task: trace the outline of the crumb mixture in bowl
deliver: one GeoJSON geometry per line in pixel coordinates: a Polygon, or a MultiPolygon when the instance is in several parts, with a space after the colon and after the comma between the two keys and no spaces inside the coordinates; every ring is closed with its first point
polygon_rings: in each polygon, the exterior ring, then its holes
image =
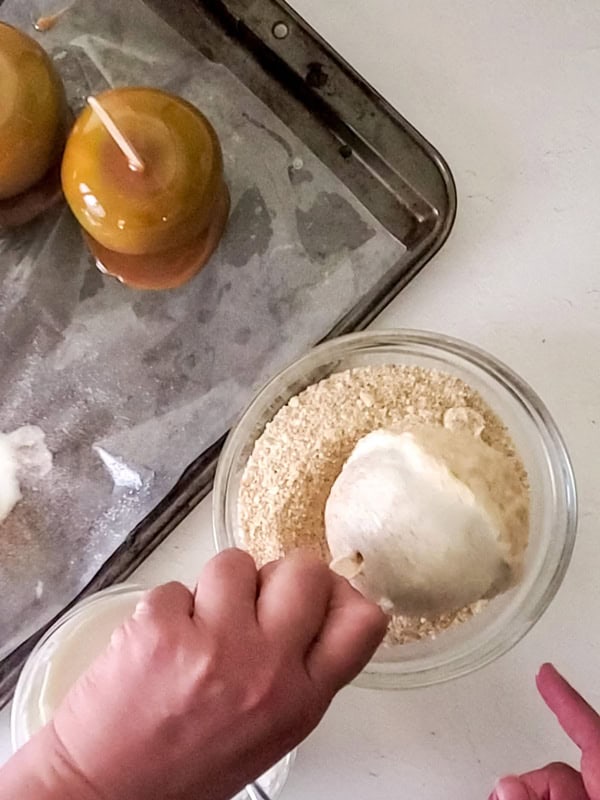
{"type": "MultiPolygon", "coordinates": [[[[528,492],[527,473],[504,424],[476,391],[459,378],[438,370],[411,365],[386,364],[356,368],[333,374],[292,397],[277,413],[257,440],[242,477],[239,496],[241,543],[261,565],[299,547],[308,548],[329,561],[324,522],[325,505],[333,484],[360,437],[380,428],[394,428],[409,422],[438,426],[472,425],[484,442],[512,460],[524,494],[528,492]]],[[[402,644],[430,636],[468,619],[485,605],[477,602],[461,610],[430,619],[394,616],[390,624],[387,639],[388,644],[402,644]]],[[[523,535],[510,543],[515,558],[523,555],[527,542],[523,535]]]]}
{"type": "Polygon", "coordinates": [[[576,493],[570,461],[559,433],[541,400],[522,379],[490,355],[466,343],[431,332],[401,331],[357,333],[321,345],[281,372],[258,394],[227,439],[217,470],[213,503],[214,532],[217,549],[236,546],[249,550],[260,564],[298,547],[307,547],[329,560],[323,513],[332,487],[358,440],[375,430],[425,424],[430,429],[480,437],[482,446],[514,464],[514,482],[530,523],[511,533],[510,549],[520,564],[517,581],[498,595],[455,612],[435,617],[393,617],[386,641],[356,682],[376,688],[409,688],[428,685],[463,675],[492,661],[519,641],[544,612],[563,579],[573,547],[576,523],[576,493]]]}

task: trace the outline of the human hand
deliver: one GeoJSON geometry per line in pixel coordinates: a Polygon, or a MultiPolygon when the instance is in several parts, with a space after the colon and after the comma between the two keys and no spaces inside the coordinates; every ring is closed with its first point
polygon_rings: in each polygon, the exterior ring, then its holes
{"type": "Polygon", "coordinates": [[[541,769],[516,777],[512,776],[501,780],[489,800],[600,800],[600,717],[594,710],[566,681],[551,664],[545,664],[541,669],[536,680],[539,692],[565,732],[581,751],[581,773],[563,763],[553,763],[541,769]]]}
{"type": "Polygon", "coordinates": [[[63,766],[79,780],[79,798],[98,800],[198,800],[227,800],[296,746],[318,724],[334,695],[364,667],[384,635],[387,620],[382,612],[316,559],[300,552],[266,566],[258,572],[250,555],[231,549],[214,558],[202,572],[194,595],[178,582],[155,588],[139,603],[132,618],[114,633],[109,647],[69,693],[50,724],[63,766]]]}

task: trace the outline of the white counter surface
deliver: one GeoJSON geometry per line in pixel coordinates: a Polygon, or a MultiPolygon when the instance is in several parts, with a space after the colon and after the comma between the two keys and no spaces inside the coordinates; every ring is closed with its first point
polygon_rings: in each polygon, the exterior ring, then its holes
{"type": "MultiPolygon", "coordinates": [[[[561,591],[540,623],[511,653],[477,674],[450,684],[408,693],[386,693],[346,688],[301,752],[283,799],[361,800],[485,800],[498,775],[576,756],[534,693],[533,678],[542,660],[553,659],[591,700],[600,706],[600,541],[598,529],[600,428],[600,148],[600,6],[592,0],[532,2],[479,0],[327,0],[296,0],[295,7],[446,156],[459,190],[459,212],[452,238],[421,274],[380,317],[375,327],[411,326],[433,329],[467,339],[493,352],[528,380],[550,407],[566,439],[574,462],[580,496],[580,528],[574,559],[561,591]]],[[[189,581],[212,552],[209,500],[205,501],[139,570],[138,578],[150,581],[177,578],[189,581]]],[[[0,760],[9,754],[7,710],[0,714],[0,760]]]]}

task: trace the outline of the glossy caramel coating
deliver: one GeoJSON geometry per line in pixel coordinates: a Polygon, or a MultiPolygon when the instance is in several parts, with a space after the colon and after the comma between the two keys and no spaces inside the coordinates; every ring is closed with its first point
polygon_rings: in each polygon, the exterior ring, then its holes
{"type": "Polygon", "coordinates": [[[48,55],[33,39],[7,24],[0,22],[0,202],[22,194],[42,181],[60,157],[66,136],[66,119],[67,105],[62,83],[48,55]]]}
{"type": "Polygon", "coordinates": [[[62,186],[68,203],[82,227],[106,251],[134,256],[160,253],[195,242],[206,233],[212,223],[223,180],[223,163],[220,145],[212,125],[196,108],[184,100],[160,90],[134,87],[107,91],[96,98],[139,154],[145,166],[143,172],[134,171],[95,113],[88,107],[77,120],[66,145],[62,168],[62,186]]]}
{"type": "Polygon", "coordinates": [[[207,229],[193,241],[159,253],[140,255],[130,255],[108,250],[86,234],[85,238],[99,268],[104,272],[117,278],[129,287],[139,289],[172,289],[180,286],[192,278],[208,261],[217,247],[225,229],[230,207],[229,191],[224,183],[220,187],[214,209],[213,217],[207,229]]]}

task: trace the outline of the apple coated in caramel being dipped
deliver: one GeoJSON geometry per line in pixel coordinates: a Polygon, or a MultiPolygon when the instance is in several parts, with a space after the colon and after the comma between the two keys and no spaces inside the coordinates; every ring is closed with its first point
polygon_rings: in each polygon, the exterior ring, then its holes
{"type": "Polygon", "coordinates": [[[27,222],[61,199],[60,162],[66,138],[69,114],[63,86],[50,58],[36,41],[15,28],[0,22],[0,227],[13,227],[27,222]]]}
{"type": "Polygon", "coordinates": [[[222,235],[229,211],[229,194],[223,178],[223,158],[218,138],[210,122],[189,102],[160,90],[145,88],[123,88],[108,91],[88,100],[89,105],[77,120],[67,143],[62,166],[62,185],[67,202],[84,230],[87,242],[99,268],[132,287],[148,289],[168,289],[181,285],[199,271],[209,259],[222,235]]]}

